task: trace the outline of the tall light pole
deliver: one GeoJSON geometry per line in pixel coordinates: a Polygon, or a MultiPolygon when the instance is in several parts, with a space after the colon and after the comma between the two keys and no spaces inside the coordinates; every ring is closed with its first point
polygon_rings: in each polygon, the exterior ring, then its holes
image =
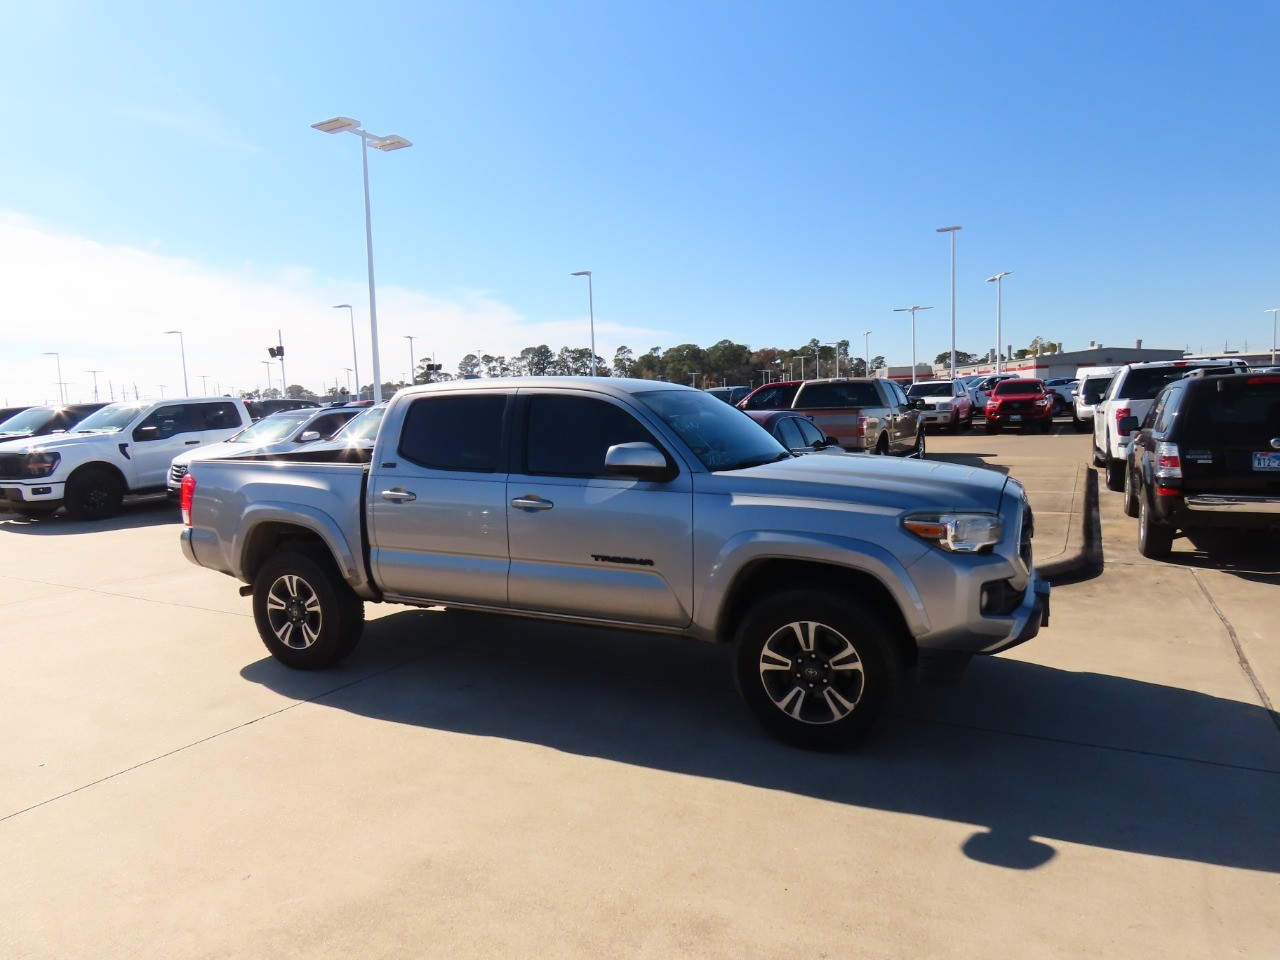
{"type": "Polygon", "coordinates": [[[403,335],[409,342],[410,373],[409,374],[410,382],[416,382],[416,377],[414,373],[415,367],[413,344],[415,338],[410,335],[403,335]]]}
{"type": "Polygon", "coordinates": [[[207,383],[208,375],[197,375],[202,381],[202,396],[208,396],[207,387],[207,383]]]}
{"type": "Polygon", "coordinates": [[[265,365],[266,365],[268,382],[267,389],[269,392],[272,388],[272,382],[271,361],[267,360],[259,361],[265,365]]]}
{"type": "Polygon", "coordinates": [[[955,282],[956,271],[955,262],[955,233],[961,229],[962,225],[935,228],[937,233],[950,233],[951,263],[951,339],[950,362],[950,379],[954,380],[956,376],[956,342],[955,333],[956,319],[955,282]]]}
{"type": "Polygon", "coordinates": [[[347,376],[347,392],[349,398],[351,395],[351,377],[353,372],[353,368],[344,368],[346,372],[347,376]]]}
{"type": "Polygon", "coordinates": [[[571,273],[571,276],[586,276],[588,280],[589,294],[589,307],[590,327],[591,349],[591,359],[590,368],[592,377],[596,376],[596,353],[594,333],[593,291],[592,284],[592,271],[586,270],[571,273]]]}
{"type": "Polygon", "coordinates": [[[180,330],[165,331],[165,335],[170,335],[175,334],[179,336],[184,382],[183,388],[184,396],[189,395],[189,392],[185,359],[185,348],[183,335],[180,330]]]}
{"type": "Polygon", "coordinates": [[[1280,308],[1269,308],[1263,312],[1272,314],[1273,320],[1273,334],[1271,352],[1271,365],[1276,365],[1277,361],[1276,321],[1277,314],[1280,314],[1280,308]]]}
{"type": "Polygon", "coordinates": [[[351,329],[353,356],[353,368],[349,368],[354,374],[357,392],[360,390],[357,354],[353,307],[349,304],[340,304],[333,307],[335,309],[348,309],[351,329]]]}
{"type": "Polygon", "coordinates": [[[864,331],[864,340],[865,367],[864,372],[867,377],[871,376],[871,370],[870,368],[871,360],[869,352],[869,338],[871,331],[864,331]]]}
{"type": "Polygon", "coordinates": [[[347,117],[336,117],[311,126],[315,129],[328,133],[349,132],[360,137],[362,145],[362,161],[364,196],[371,337],[373,356],[373,399],[376,404],[381,402],[381,380],[377,330],[376,303],[370,200],[367,154],[368,145],[385,152],[413,146],[410,141],[397,135],[380,136],[372,135],[360,128],[360,122],[347,117]]]}
{"type": "Polygon", "coordinates": [[[59,388],[59,397],[62,404],[66,403],[65,391],[60,366],[60,354],[57,352],[43,352],[42,355],[51,355],[55,356],[57,372],[57,384],[59,388]]]}
{"type": "Polygon", "coordinates": [[[87,370],[84,372],[89,372],[93,375],[94,391],[94,401],[97,402],[99,397],[98,391],[97,376],[98,373],[103,372],[102,370],[87,370]]]}
{"type": "Polygon", "coordinates": [[[1002,370],[1002,338],[1001,315],[1002,291],[1002,279],[1014,271],[1005,271],[991,277],[987,278],[986,282],[995,282],[997,290],[996,344],[996,374],[1000,374],[1002,370]]]}
{"type": "MultiPolygon", "coordinates": [[[[895,308],[893,312],[911,312],[912,340],[912,383],[913,385],[917,382],[916,371],[916,328],[915,324],[916,316],[916,312],[922,310],[932,309],[932,306],[921,306],[917,305],[906,308],[895,308]]],[[[952,364],[952,371],[954,376],[954,345],[953,343],[952,364]]]]}
{"type": "Polygon", "coordinates": [[[839,359],[840,361],[839,350],[840,346],[839,342],[826,342],[821,345],[829,345],[835,347],[835,377],[838,378],[840,374],[839,359]]]}
{"type": "Polygon", "coordinates": [[[697,384],[696,382],[696,378],[701,375],[701,372],[695,372],[691,371],[689,375],[690,375],[691,379],[691,386],[696,388],[697,384]]]}

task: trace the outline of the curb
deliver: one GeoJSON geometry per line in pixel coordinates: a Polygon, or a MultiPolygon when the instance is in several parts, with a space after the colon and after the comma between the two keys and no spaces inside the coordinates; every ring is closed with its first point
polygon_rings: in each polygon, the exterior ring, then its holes
{"type": "Polygon", "coordinates": [[[1055,586],[1081,582],[1098,577],[1104,568],[1099,507],[1098,472],[1091,468],[1087,468],[1084,489],[1082,517],[1082,546],[1079,553],[1038,567],[1037,571],[1041,577],[1055,586]]]}

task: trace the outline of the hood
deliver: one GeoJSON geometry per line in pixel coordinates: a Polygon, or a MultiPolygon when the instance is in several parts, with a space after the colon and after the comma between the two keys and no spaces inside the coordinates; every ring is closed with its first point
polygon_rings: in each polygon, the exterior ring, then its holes
{"type": "Polygon", "coordinates": [[[83,434],[67,433],[8,440],[0,444],[0,452],[22,454],[38,450],[57,450],[67,447],[83,445],[87,442],[113,446],[121,442],[127,442],[129,434],[123,432],[108,434],[83,434]]]}
{"type": "Polygon", "coordinates": [[[741,470],[719,472],[697,479],[700,492],[857,502],[892,510],[943,509],[997,511],[1008,477],[996,470],[945,463],[859,454],[846,457],[804,456],[741,470]]]}
{"type": "Polygon", "coordinates": [[[228,440],[205,445],[179,455],[172,460],[173,465],[184,465],[194,461],[276,452],[280,452],[293,446],[292,441],[273,441],[256,443],[228,440]]]}

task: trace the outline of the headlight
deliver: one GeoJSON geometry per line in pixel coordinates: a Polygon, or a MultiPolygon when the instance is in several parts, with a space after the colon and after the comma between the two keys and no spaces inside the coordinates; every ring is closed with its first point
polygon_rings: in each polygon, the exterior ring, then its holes
{"type": "Polygon", "coordinates": [[[44,478],[50,476],[57,468],[60,463],[60,454],[56,452],[44,451],[35,451],[25,455],[24,472],[28,478],[44,478]]]}
{"type": "Polygon", "coordinates": [[[976,553],[989,548],[1000,542],[1002,535],[1002,523],[999,517],[993,514],[952,512],[913,514],[903,519],[903,526],[910,532],[950,552],[965,553],[976,553]]]}
{"type": "Polygon", "coordinates": [[[940,411],[947,411],[951,410],[952,406],[950,402],[940,402],[936,404],[936,409],[940,411]]]}

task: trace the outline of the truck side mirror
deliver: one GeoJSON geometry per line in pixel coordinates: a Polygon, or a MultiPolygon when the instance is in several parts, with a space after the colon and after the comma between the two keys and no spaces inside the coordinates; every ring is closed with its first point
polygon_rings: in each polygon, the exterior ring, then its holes
{"type": "Polygon", "coordinates": [[[630,442],[609,446],[605,458],[605,469],[609,475],[614,476],[659,482],[664,482],[674,478],[676,472],[669,463],[664,453],[652,444],[647,442],[630,442]]]}
{"type": "Polygon", "coordinates": [[[132,439],[136,442],[142,442],[156,440],[159,434],[159,428],[155,426],[143,426],[134,430],[132,439]]]}
{"type": "Polygon", "coordinates": [[[306,443],[319,440],[321,436],[319,432],[314,430],[306,430],[298,437],[296,442],[301,443],[306,443]]]}

